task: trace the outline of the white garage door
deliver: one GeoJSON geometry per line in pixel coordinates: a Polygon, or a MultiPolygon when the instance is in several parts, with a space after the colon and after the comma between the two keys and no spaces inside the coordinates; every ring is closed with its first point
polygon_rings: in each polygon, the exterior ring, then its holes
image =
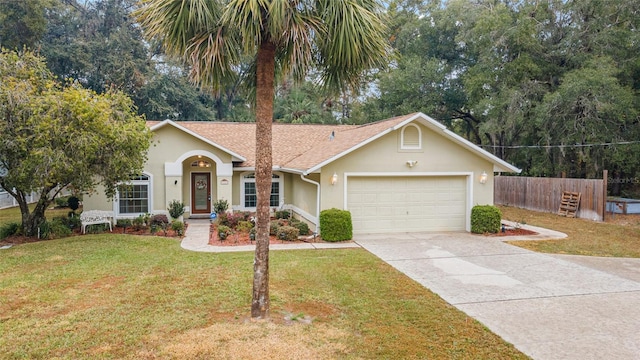
{"type": "Polygon", "coordinates": [[[464,231],[466,214],[466,176],[433,176],[427,177],[415,176],[413,177],[348,177],[347,187],[347,208],[352,215],[354,233],[414,232],[419,231],[464,231]]]}

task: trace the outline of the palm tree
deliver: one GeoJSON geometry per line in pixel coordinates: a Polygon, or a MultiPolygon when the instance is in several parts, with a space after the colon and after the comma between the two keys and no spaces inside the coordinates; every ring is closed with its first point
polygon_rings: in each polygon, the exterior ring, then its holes
{"type": "Polygon", "coordinates": [[[257,238],[254,265],[253,296],[251,310],[251,318],[266,318],[269,314],[268,260],[269,256],[269,205],[272,165],[271,151],[273,107],[276,75],[291,75],[298,81],[302,81],[310,68],[319,71],[326,89],[336,91],[358,88],[360,76],[368,69],[385,65],[388,49],[384,34],[385,26],[380,16],[383,10],[378,0],[143,0],[136,14],[147,36],[161,40],[168,53],[182,58],[191,68],[190,76],[193,82],[217,92],[236,77],[244,59],[252,59],[253,73],[245,82],[255,87],[256,137],[257,238]]]}

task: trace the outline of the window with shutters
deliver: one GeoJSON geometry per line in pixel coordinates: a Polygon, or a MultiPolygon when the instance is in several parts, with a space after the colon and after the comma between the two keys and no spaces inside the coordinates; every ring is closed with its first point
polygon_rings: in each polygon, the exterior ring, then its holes
{"type": "Polygon", "coordinates": [[[413,124],[408,124],[402,128],[401,135],[401,149],[406,150],[412,150],[421,149],[422,145],[421,130],[417,125],[413,124]]]}

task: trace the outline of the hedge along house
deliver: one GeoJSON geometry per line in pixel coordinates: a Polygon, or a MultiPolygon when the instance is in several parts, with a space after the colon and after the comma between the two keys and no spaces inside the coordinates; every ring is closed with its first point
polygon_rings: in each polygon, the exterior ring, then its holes
{"type": "MultiPolygon", "coordinates": [[[[327,125],[273,124],[273,169],[271,205],[274,209],[289,209],[298,217],[317,227],[320,210],[332,208],[347,209],[352,215],[354,233],[371,233],[429,231],[469,231],[471,206],[493,204],[493,178],[495,172],[516,172],[520,170],[455,134],[433,119],[420,112],[363,125],[327,125]]],[[[143,174],[132,179],[131,185],[110,200],[99,193],[84,198],[84,209],[114,210],[117,218],[131,218],[143,213],[165,213],[170,201],[179,200],[185,203],[187,211],[185,217],[208,217],[216,200],[226,199],[235,211],[255,211],[256,199],[254,168],[255,164],[255,123],[195,122],[175,122],[167,120],[160,122],[147,122],[155,137],[155,143],[150,149],[143,174]]]]}

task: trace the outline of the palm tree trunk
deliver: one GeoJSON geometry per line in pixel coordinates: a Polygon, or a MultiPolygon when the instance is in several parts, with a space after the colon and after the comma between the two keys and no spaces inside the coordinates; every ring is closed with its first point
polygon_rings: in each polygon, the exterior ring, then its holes
{"type": "Polygon", "coordinates": [[[269,216],[272,172],[272,126],[274,91],[275,65],[275,44],[265,40],[259,47],[257,57],[256,106],[256,185],[257,197],[256,246],[254,262],[253,296],[252,295],[251,317],[264,319],[269,317],[269,309],[270,305],[269,294],[269,216]]]}

